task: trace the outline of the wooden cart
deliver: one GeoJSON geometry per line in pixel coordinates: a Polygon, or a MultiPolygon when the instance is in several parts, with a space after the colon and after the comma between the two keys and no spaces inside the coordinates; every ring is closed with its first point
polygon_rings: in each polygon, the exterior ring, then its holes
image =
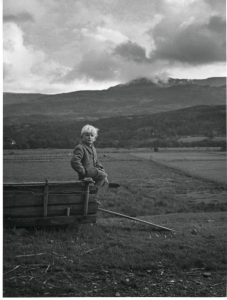
{"type": "Polygon", "coordinates": [[[82,181],[67,181],[63,182],[51,181],[37,182],[15,183],[5,183],[3,186],[3,207],[4,225],[23,226],[40,226],[63,225],[67,225],[77,223],[95,223],[98,206],[96,199],[97,188],[89,178],[82,181]]]}
{"type": "MultiPolygon", "coordinates": [[[[82,223],[96,223],[97,211],[121,217],[152,226],[154,228],[159,230],[174,231],[172,229],[162,226],[153,223],[116,212],[115,212],[98,207],[99,203],[96,199],[96,195],[98,190],[91,178],[86,178],[81,181],[70,181],[60,182],[52,181],[19,183],[10,183],[4,184],[3,193],[3,203],[4,225],[9,226],[23,227],[36,226],[49,226],[66,225],[82,223]]],[[[120,186],[114,183],[110,183],[109,186],[115,188],[120,186]]]]}

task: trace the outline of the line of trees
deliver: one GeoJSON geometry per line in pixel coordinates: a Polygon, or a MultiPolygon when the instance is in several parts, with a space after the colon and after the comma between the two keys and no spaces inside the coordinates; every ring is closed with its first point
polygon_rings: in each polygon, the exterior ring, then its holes
{"type": "Polygon", "coordinates": [[[153,147],[157,145],[161,147],[174,147],[187,145],[190,146],[220,146],[224,147],[225,142],[213,140],[213,136],[226,136],[226,125],[225,106],[204,106],[150,115],[117,117],[97,120],[92,122],[87,121],[59,120],[43,121],[41,116],[35,123],[31,122],[10,124],[4,124],[4,148],[8,149],[51,148],[72,148],[79,141],[81,128],[86,124],[90,123],[100,129],[100,135],[96,144],[99,147],[153,147]],[[205,140],[201,141],[186,143],[178,139],[183,136],[206,136],[205,140]]]}

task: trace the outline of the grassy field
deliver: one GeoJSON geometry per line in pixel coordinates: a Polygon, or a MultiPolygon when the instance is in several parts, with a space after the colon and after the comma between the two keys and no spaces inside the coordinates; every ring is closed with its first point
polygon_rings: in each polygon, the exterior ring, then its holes
{"type": "Polygon", "coordinates": [[[196,176],[210,180],[222,183],[227,184],[226,177],[226,153],[218,151],[185,151],[183,152],[179,151],[171,152],[163,150],[159,152],[153,153],[149,152],[133,153],[135,156],[146,159],[152,160],[157,162],[174,168],[182,171],[193,176],[196,176]]]}
{"type": "MultiPolygon", "coordinates": [[[[143,156],[134,156],[140,151],[117,151],[109,149],[100,151],[100,158],[109,174],[110,181],[120,183],[120,189],[104,189],[99,195],[102,207],[142,218],[151,222],[175,229],[175,233],[155,231],[146,225],[98,213],[97,223],[93,225],[89,224],[65,229],[28,230],[24,229],[4,229],[4,297],[42,296],[75,296],[145,296],[225,296],[226,270],[226,205],[227,187],[222,181],[204,179],[200,176],[160,164],[156,161],[146,159],[146,151],[143,156]]],[[[10,151],[4,152],[4,182],[42,181],[46,178],[53,180],[68,180],[77,179],[70,165],[71,150],[58,150],[10,151]]],[[[188,152],[185,157],[190,158],[195,154],[188,152]]],[[[153,157],[157,153],[151,153],[153,157]]]]}

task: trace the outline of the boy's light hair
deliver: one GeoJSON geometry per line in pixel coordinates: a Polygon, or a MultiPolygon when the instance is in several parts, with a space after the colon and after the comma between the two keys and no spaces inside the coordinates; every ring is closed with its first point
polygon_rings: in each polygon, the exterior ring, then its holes
{"type": "Polygon", "coordinates": [[[81,136],[85,133],[87,132],[90,133],[94,134],[95,137],[99,136],[98,135],[98,131],[99,129],[91,125],[88,125],[88,124],[84,126],[81,131],[81,136]]]}

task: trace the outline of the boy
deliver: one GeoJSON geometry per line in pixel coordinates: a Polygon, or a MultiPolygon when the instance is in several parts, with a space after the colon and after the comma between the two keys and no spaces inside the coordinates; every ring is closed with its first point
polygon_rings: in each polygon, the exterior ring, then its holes
{"type": "Polygon", "coordinates": [[[98,136],[98,129],[90,125],[85,125],[81,131],[81,143],[76,146],[73,152],[73,156],[71,160],[71,165],[73,169],[77,172],[79,176],[79,180],[80,180],[86,177],[91,177],[95,182],[97,186],[102,186],[106,183],[108,184],[107,175],[102,165],[99,163],[96,150],[93,144],[98,136]]]}

